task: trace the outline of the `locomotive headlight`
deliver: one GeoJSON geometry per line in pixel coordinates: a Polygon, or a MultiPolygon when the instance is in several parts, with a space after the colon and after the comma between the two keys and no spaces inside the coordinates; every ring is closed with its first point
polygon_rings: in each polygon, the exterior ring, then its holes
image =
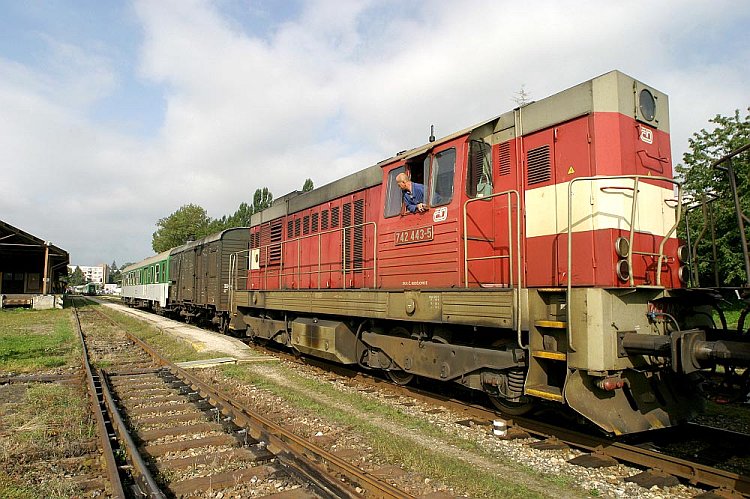
{"type": "Polygon", "coordinates": [[[689,257],[689,253],[688,249],[686,245],[680,245],[677,249],[677,258],[680,263],[685,263],[687,262],[689,257]]]}
{"type": "Polygon", "coordinates": [[[684,265],[682,265],[678,270],[678,277],[681,283],[686,284],[689,279],[689,270],[688,266],[684,265]]]}
{"type": "Polygon", "coordinates": [[[614,245],[616,254],[621,258],[626,258],[629,254],[630,249],[630,245],[629,240],[623,237],[619,237],[615,240],[614,245]]]}
{"type": "Polygon", "coordinates": [[[619,279],[624,282],[628,281],[630,276],[630,272],[629,265],[627,260],[619,260],[616,265],[616,272],[619,279]]]}
{"type": "Polygon", "coordinates": [[[643,89],[639,94],[639,109],[643,118],[647,121],[653,121],[655,116],[656,108],[656,101],[652,93],[647,89],[643,89]]]}

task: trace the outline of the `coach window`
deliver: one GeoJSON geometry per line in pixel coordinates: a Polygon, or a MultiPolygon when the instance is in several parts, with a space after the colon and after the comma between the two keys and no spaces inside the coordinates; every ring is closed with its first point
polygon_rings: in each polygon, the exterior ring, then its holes
{"type": "Polygon", "coordinates": [[[452,148],[435,154],[432,166],[431,199],[431,206],[437,206],[449,204],[451,202],[453,195],[456,152],[454,148],[452,148]]]}
{"type": "Polygon", "coordinates": [[[161,283],[161,273],[160,264],[156,264],[155,269],[155,282],[159,283],[160,281],[161,283]]]}
{"type": "Polygon", "coordinates": [[[395,216],[401,213],[402,207],[402,201],[403,197],[402,192],[396,181],[396,176],[405,172],[405,166],[401,166],[390,171],[388,175],[386,202],[384,215],[386,218],[395,216]]]}

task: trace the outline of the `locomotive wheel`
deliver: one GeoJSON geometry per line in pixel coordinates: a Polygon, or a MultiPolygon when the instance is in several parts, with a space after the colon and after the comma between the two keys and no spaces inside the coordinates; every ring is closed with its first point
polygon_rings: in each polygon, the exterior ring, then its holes
{"type": "MultiPolygon", "coordinates": [[[[517,401],[511,400],[498,396],[493,396],[488,394],[489,399],[493,406],[501,412],[508,415],[515,416],[520,416],[526,414],[534,408],[534,401],[528,397],[522,395],[517,401]]],[[[508,338],[503,338],[494,341],[491,347],[500,350],[507,350],[515,346],[515,340],[508,338]]]]}
{"type": "Polygon", "coordinates": [[[390,370],[385,373],[391,381],[398,385],[404,386],[410,383],[414,379],[414,375],[401,370],[390,370]]]}
{"type": "Polygon", "coordinates": [[[496,409],[505,414],[515,416],[520,416],[529,412],[534,406],[533,402],[524,396],[520,397],[520,402],[513,401],[500,397],[492,396],[488,396],[490,401],[496,409]]]}

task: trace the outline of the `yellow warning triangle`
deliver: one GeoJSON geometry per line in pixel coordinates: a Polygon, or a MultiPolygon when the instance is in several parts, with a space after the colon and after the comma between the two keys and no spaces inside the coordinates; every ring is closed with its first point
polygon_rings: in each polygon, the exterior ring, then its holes
{"type": "Polygon", "coordinates": [[[570,175],[575,173],[575,171],[573,167],[574,166],[570,166],[567,173],[570,175]]]}
{"type": "Polygon", "coordinates": [[[647,174],[647,176],[652,176],[651,171],[648,171],[647,174]]]}

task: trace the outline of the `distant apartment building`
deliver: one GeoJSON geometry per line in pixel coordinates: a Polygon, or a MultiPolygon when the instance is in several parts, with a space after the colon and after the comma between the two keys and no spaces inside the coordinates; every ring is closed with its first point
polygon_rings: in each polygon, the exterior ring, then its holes
{"type": "Polygon", "coordinates": [[[108,265],[104,264],[96,266],[68,265],[69,274],[73,273],[77,267],[81,269],[87,281],[95,283],[105,284],[108,279],[109,270],[108,265]]]}

